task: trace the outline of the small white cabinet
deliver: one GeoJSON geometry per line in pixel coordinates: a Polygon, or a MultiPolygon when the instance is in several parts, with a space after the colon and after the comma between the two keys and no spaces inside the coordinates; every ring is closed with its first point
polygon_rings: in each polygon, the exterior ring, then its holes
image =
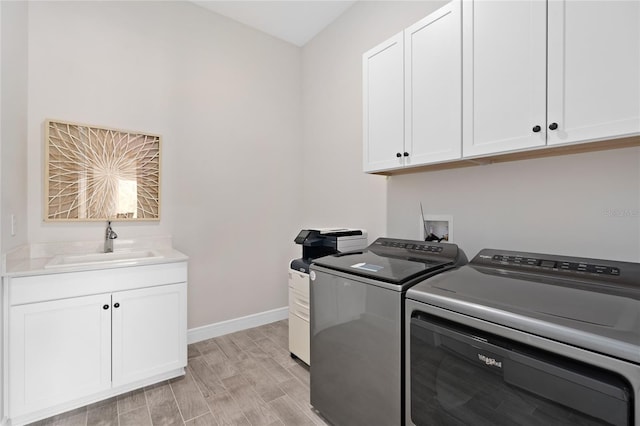
{"type": "Polygon", "coordinates": [[[405,151],[409,154],[405,159],[406,166],[427,164],[460,158],[462,149],[462,83],[461,6],[459,1],[452,1],[404,31],[405,49],[405,151]]]}
{"type": "Polygon", "coordinates": [[[113,305],[112,320],[112,381],[113,386],[121,386],[168,371],[185,367],[186,331],[186,284],[174,284],[121,292],[112,294],[113,305]]]}
{"type": "Polygon", "coordinates": [[[365,171],[376,171],[401,167],[404,163],[404,58],[403,33],[399,33],[390,39],[372,49],[363,55],[363,122],[364,162],[363,166],[365,171]]]}
{"type": "Polygon", "coordinates": [[[463,4],[464,97],[463,157],[473,157],[552,145],[603,140],[640,134],[640,14],[640,1],[483,1],[467,0],[463,4]]]}
{"type": "Polygon", "coordinates": [[[555,122],[558,126],[555,130],[547,130],[547,144],[553,145],[614,138],[640,134],[640,1],[556,1],[548,1],[548,118],[547,129],[555,122]]]}
{"type": "Polygon", "coordinates": [[[289,350],[291,354],[296,356],[308,365],[310,365],[310,316],[309,293],[309,275],[305,273],[289,269],[289,323],[289,350]]]}
{"type": "Polygon", "coordinates": [[[28,304],[12,307],[9,316],[10,329],[9,334],[9,382],[10,414],[18,416],[111,388],[111,297],[107,294],[28,304]]]}
{"type": "Polygon", "coordinates": [[[390,39],[363,54],[363,119],[364,153],[363,168],[366,173],[434,163],[461,158],[461,59],[461,6],[459,0],[454,0],[390,39]]]}
{"type": "Polygon", "coordinates": [[[463,12],[464,92],[463,96],[464,114],[463,153],[465,157],[477,156],[545,145],[546,100],[546,5],[544,1],[468,1],[463,2],[463,12]]]}
{"type": "Polygon", "coordinates": [[[8,310],[8,332],[5,340],[8,350],[8,380],[5,384],[8,397],[8,415],[13,424],[21,424],[183,374],[187,361],[187,262],[172,263],[108,269],[5,278],[5,306],[8,310]]]}

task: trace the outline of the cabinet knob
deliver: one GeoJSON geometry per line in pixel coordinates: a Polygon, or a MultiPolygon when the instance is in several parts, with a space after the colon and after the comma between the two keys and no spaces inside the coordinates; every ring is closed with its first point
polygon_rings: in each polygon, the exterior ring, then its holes
{"type": "Polygon", "coordinates": [[[120,304],[119,303],[115,303],[114,306],[114,308],[119,308],[120,306],[120,304]]]}
{"type": "Polygon", "coordinates": [[[106,310],[110,309],[109,308],[109,306],[110,305],[107,304],[103,305],[103,309],[106,310]]]}
{"type": "Polygon", "coordinates": [[[408,152],[404,152],[403,155],[403,156],[408,157],[409,155],[409,153],[408,152]]]}
{"type": "Polygon", "coordinates": [[[396,152],[396,157],[399,158],[403,155],[399,152],[397,154],[396,152]]]}
{"type": "Polygon", "coordinates": [[[549,125],[549,129],[552,130],[556,130],[558,128],[558,124],[554,122],[549,125]]]}
{"type": "Polygon", "coordinates": [[[541,127],[539,125],[535,125],[532,130],[536,133],[541,131],[541,127]]]}

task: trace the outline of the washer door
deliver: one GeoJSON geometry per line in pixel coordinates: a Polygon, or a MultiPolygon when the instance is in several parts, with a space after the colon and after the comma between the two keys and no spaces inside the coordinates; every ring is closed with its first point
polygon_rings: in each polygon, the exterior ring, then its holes
{"type": "Polygon", "coordinates": [[[310,273],[311,307],[311,354],[310,379],[311,405],[333,424],[347,426],[370,426],[375,425],[402,426],[401,363],[402,334],[401,323],[401,293],[366,283],[343,274],[320,271],[316,265],[310,273]]]}

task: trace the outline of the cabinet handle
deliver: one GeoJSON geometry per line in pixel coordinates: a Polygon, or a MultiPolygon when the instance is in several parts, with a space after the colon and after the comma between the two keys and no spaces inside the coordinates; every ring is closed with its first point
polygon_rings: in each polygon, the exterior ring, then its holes
{"type": "Polygon", "coordinates": [[[408,152],[404,152],[403,154],[406,158],[407,156],[408,158],[409,154],[408,152]]]}
{"type": "Polygon", "coordinates": [[[106,310],[110,309],[109,308],[109,306],[110,305],[107,304],[103,305],[103,309],[106,310]]]}
{"type": "Polygon", "coordinates": [[[403,155],[399,152],[397,154],[396,152],[396,157],[399,158],[403,155]]]}
{"type": "Polygon", "coordinates": [[[119,308],[120,306],[120,304],[119,303],[115,303],[114,306],[114,308],[119,308]]]}
{"type": "Polygon", "coordinates": [[[549,125],[549,129],[552,130],[556,130],[558,128],[558,124],[554,122],[549,125]]]}
{"type": "Polygon", "coordinates": [[[535,125],[532,130],[536,133],[541,131],[541,127],[539,125],[535,125]]]}

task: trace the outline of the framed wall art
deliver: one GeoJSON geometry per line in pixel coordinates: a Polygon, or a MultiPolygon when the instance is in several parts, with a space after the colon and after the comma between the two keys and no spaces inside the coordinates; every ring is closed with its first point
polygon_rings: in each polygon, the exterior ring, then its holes
{"type": "Polygon", "coordinates": [[[157,135],[51,120],[46,120],[45,125],[45,221],[159,220],[160,200],[160,149],[161,137],[157,135]]]}

